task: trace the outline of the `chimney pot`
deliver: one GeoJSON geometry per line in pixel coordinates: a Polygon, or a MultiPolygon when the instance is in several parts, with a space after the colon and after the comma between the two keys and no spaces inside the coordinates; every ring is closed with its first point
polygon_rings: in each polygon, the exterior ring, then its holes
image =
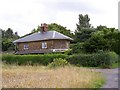
{"type": "Polygon", "coordinates": [[[40,29],[41,27],[41,32],[47,32],[48,30],[48,25],[46,23],[42,23],[40,29]]]}

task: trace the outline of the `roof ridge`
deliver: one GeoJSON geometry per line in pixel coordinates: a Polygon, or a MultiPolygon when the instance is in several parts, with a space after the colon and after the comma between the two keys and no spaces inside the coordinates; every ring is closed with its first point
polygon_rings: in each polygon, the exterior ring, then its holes
{"type": "Polygon", "coordinates": [[[67,38],[69,38],[69,37],[59,32],[56,32],[63,36],[67,38]]]}
{"type": "Polygon", "coordinates": [[[53,39],[55,36],[55,31],[53,31],[53,39]]]}

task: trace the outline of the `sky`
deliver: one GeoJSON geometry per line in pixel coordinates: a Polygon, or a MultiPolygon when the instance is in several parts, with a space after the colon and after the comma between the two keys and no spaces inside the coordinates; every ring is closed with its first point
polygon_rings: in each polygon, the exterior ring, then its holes
{"type": "Polygon", "coordinates": [[[82,15],[88,14],[90,18],[90,22],[92,25],[92,26],[96,27],[100,25],[104,25],[108,27],[111,27],[118,28],[118,4],[119,0],[0,0],[0,28],[5,30],[8,28],[14,29],[13,30],[14,32],[18,32],[18,35],[22,36],[31,32],[31,30],[32,30],[42,23],[46,23],[48,24],[52,23],[56,23],[65,27],[67,27],[67,29],[69,29],[73,32],[75,31],[76,27],[76,23],[78,23],[78,15],[80,14],[84,14],[82,15]]]}

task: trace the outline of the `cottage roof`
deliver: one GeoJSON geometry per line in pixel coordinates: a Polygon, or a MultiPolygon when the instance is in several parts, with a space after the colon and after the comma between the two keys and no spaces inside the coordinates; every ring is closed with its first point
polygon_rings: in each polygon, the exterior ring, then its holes
{"type": "Polygon", "coordinates": [[[73,39],[56,31],[49,31],[45,32],[40,32],[32,34],[22,38],[18,39],[12,42],[14,43],[21,42],[26,42],[34,41],[38,41],[42,40],[40,41],[45,40],[56,39],[60,39],[73,40],[73,39]]]}

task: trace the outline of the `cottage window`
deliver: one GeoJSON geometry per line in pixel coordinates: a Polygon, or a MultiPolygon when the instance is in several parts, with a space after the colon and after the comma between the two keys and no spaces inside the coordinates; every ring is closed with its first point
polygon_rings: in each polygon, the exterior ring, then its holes
{"type": "Polygon", "coordinates": [[[28,44],[24,44],[24,48],[25,50],[28,49],[28,44]]]}
{"type": "Polygon", "coordinates": [[[47,43],[46,42],[42,42],[42,48],[47,48],[47,43]]]}

